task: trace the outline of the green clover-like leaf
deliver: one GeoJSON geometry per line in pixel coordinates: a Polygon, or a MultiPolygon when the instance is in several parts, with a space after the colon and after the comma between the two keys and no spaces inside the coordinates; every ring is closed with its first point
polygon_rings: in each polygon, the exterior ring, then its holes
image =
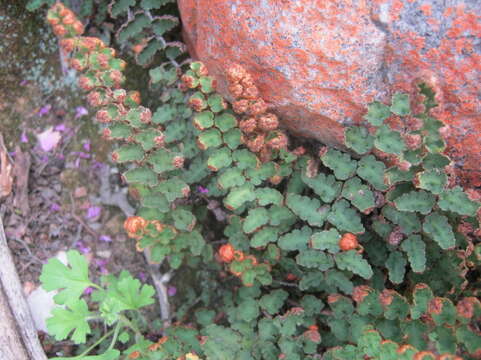
{"type": "Polygon", "coordinates": [[[387,153],[397,155],[401,155],[404,150],[406,150],[406,146],[399,132],[392,130],[387,125],[383,125],[379,127],[376,133],[374,143],[375,147],[380,150],[387,153]]]}
{"type": "Polygon", "coordinates": [[[334,262],[332,256],[325,253],[321,251],[312,249],[305,249],[300,252],[296,257],[296,261],[298,264],[307,268],[315,268],[322,271],[326,271],[334,266],[334,262]]]}
{"type": "Polygon", "coordinates": [[[405,116],[410,114],[410,106],[409,95],[407,94],[397,93],[393,95],[392,100],[392,104],[390,108],[391,112],[397,115],[401,116],[405,116]]]}
{"type": "Polygon", "coordinates": [[[447,183],[447,175],[439,169],[434,169],[430,170],[427,170],[423,172],[416,174],[419,182],[419,188],[427,190],[435,194],[440,194],[444,189],[447,183]]]}
{"type": "Polygon", "coordinates": [[[87,287],[92,286],[92,283],[89,279],[87,259],[77,251],[71,250],[67,252],[68,266],[63,264],[61,261],[56,258],[50,259],[47,264],[43,266],[40,280],[44,289],[48,291],[63,289],[63,290],[53,297],[58,304],[65,304],[68,300],[72,301],[79,298],[87,287]]]}
{"type": "Polygon", "coordinates": [[[300,229],[296,229],[286,234],[279,238],[278,242],[278,246],[282,249],[287,251],[302,250],[306,249],[311,235],[312,231],[310,227],[305,226],[300,229]]]}
{"type": "Polygon", "coordinates": [[[357,161],[353,160],[348,154],[333,149],[329,149],[326,153],[321,156],[321,160],[325,166],[329,168],[333,171],[336,178],[340,180],[345,180],[351,177],[355,173],[357,166],[357,161]]]}
{"type": "Polygon", "coordinates": [[[217,114],[215,117],[215,123],[216,127],[224,133],[233,128],[237,126],[237,120],[234,115],[226,112],[221,113],[223,114],[217,114]]]}
{"type": "Polygon", "coordinates": [[[255,200],[256,196],[253,185],[246,183],[243,185],[238,187],[232,188],[228,195],[224,199],[224,204],[228,209],[233,210],[237,209],[241,206],[246,202],[255,200]]]}
{"type": "Polygon", "coordinates": [[[313,249],[326,250],[331,253],[334,254],[340,251],[339,244],[339,240],[341,239],[341,235],[339,233],[334,227],[329,230],[322,231],[313,233],[310,240],[310,244],[313,249]]]}
{"type": "Polygon", "coordinates": [[[362,155],[368,152],[372,149],[374,142],[373,136],[369,134],[368,130],[364,127],[359,127],[353,126],[347,128],[344,133],[345,141],[346,146],[352,149],[357,153],[362,155]]]}
{"type": "Polygon", "coordinates": [[[252,233],[259,229],[262,226],[269,222],[269,218],[267,210],[263,207],[259,207],[250,210],[248,215],[245,219],[243,225],[243,231],[248,234],[252,233]]]}
{"type": "Polygon", "coordinates": [[[379,161],[372,155],[368,155],[361,158],[361,159],[358,163],[357,173],[362,179],[366,181],[370,184],[376,189],[380,191],[386,190],[387,186],[384,182],[384,175],[386,168],[385,164],[383,162],[379,161]]]}
{"type": "Polygon", "coordinates": [[[287,299],[289,294],[286,291],[279,289],[273,291],[261,297],[259,301],[259,305],[264,309],[271,315],[277,314],[287,299]]]}
{"type": "Polygon", "coordinates": [[[342,183],[337,181],[333,175],[328,175],[321,173],[312,178],[306,176],[306,175],[303,171],[302,176],[302,181],[307,185],[320,197],[323,202],[329,203],[336,199],[340,193],[342,187],[342,183]]]}
{"type": "Polygon", "coordinates": [[[398,210],[410,212],[418,212],[425,215],[431,212],[436,200],[435,196],[423,190],[419,191],[412,191],[404,194],[398,197],[394,201],[395,206],[398,210]]]}
{"type": "Polygon", "coordinates": [[[106,299],[110,300],[112,306],[114,302],[116,311],[132,310],[137,310],[143,307],[151,304],[155,302],[154,298],[155,292],[154,288],[148,284],[142,285],[138,279],[133,278],[130,272],[123,270],[117,278],[112,278],[106,292],[106,299]]]}
{"type": "Polygon", "coordinates": [[[368,111],[366,115],[363,117],[372,125],[378,127],[382,125],[385,119],[387,119],[391,114],[389,107],[377,101],[374,102],[368,105],[368,111]]]}
{"type": "Polygon", "coordinates": [[[210,155],[207,161],[207,165],[209,169],[213,171],[217,171],[222,168],[228,167],[232,162],[232,152],[229,148],[225,147],[222,147],[214,152],[210,155]]]}
{"type": "Polygon", "coordinates": [[[442,249],[449,249],[455,246],[456,242],[455,236],[451,226],[448,221],[447,217],[436,212],[435,212],[426,217],[423,225],[423,229],[429,236],[435,240],[442,249]]]}
{"type": "Polygon", "coordinates": [[[389,278],[390,281],[395,284],[399,284],[403,281],[405,273],[405,267],[407,263],[404,257],[401,252],[397,251],[392,251],[390,254],[386,262],[386,266],[388,270],[389,278]]]}
{"type": "Polygon", "coordinates": [[[77,344],[85,343],[87,335],[91,333],[91,330],[87,320],[92,314],[88,309],[87,303],[82,299],[72,299],[66,303],[67,308],[54,308],[52,311],[52,317],[48,318],[46,322],[49,333],[55,337],[58,341],[66,339],[72,331],[71,339],[77,344]]]}
{"type": "Polygon", "coordinates": [[[350,250],[343,252],[337,253],[335,256],[335,260],[338,268],[342,270],[348,270],[366,279],[370,279],[373,275],[373,271],[371,267],[367,261],[358,253],[354,250],[350,250]]]}
{"type": "Polygon", "coordinates": [[[368,186],[364,185],[358,177],[353,177],[344,183],[344,186],[342,192],[342,196],[347,199],[357,208],[362,212],[366,212],[375,207],[375,201],[373,192],[369,188],[368,186]]]}
{"type": "Polygon", "coordinates": [[[308,222],[312,226],[321,226],[324,222],[327,217],[329,211],[329,207],[321,207],[320,201],[315,198],[312,198],[295,194],[288,194],[286,198],[286,203],[289,208],[297,215],[303,220],[308,222]]]}
{"type": "Polygon", "coordinates": [[[458,186],[447,190],[440,194],[439,198],[438,205],[442,210],[449,211],[460,215],[475,216],[476,212],[477,212],[481,205],[481,203],[470,200],[465,192],[463,192],[462,188],[458,186]]]}
{"type": "Polygon", "coordinates": [[[401,248],[407,255],[410,264],[413,271],[417,273],[424,273],[426,266],[426,248],[425,244],[420,235],[412,235],[407,238],[401,243],[401,248]]]}
{"type": "Polygon", "coordinates": [[[331,210],[328,215],[327,220],[332,224],[339,230],[349,232],[361,234],[365,231],[364,227],[361,222],[361,219],[357,211],[350,207],[348,202],[343,199],[335,202],[331,208],[331,210]]]}

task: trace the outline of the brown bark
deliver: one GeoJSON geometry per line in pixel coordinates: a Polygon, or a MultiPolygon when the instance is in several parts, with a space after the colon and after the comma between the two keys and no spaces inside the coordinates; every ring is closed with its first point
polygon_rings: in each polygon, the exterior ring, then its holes
{"type": "Polygon", "coordinates": [[[5,360],[48,360],[39,341],[29,309],[23,293],[22,287],[11,256],[4,233],[2,220],[0,217],[0,359],[5,360]]]}

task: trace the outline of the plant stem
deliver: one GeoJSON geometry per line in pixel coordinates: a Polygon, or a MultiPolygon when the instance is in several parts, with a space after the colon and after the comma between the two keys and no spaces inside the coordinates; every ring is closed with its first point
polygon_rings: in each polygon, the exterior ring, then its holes
{"type": "Polygon", "coordinates": [[[121,321],[118,321],[114,331],[114,335],[110,344],[108,348],[108,350],[114,349],[113,348],[116,342],[119,332],[119,331],[121,327],[121,321]]]}
{"type": "Polygon", "coordinates": [[[94,283],[91,283],[90,286],[95,288],[99,290],[100,290],[104,289],[100,286],[94,283]]]}
{"type": "Polygon", "coordinates": [[[113,329],[111,330],[105,334],[99,339],[91,346],[81,354],[73,359],[77,358],[81,358],[87,354],[93,349],[97,346],[107,338],[114,333],[114,331],[113,329]]]}
{"type": "Polygon", "coordinates": [[[136,325],[128,319],[125,315],[119,314],[119,318],[121,322],[122,322],[129,327],[135,332],[136,337],[142,337],[142,335],[140,331],[136,325]]]}

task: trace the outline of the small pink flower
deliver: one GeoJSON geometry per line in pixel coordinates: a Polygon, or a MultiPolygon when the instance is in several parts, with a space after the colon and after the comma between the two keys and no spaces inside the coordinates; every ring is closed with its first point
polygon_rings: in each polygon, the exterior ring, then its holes
{"type": "Polygon", "coordinates": [[[175,296],[177,292],[177,291],[176,287],[172,286],[169,286],[167,290],[168,297],[169,296],[175,296]]]}
{"type": "Polygon", "coordinates": [[[96,259],[95,261],[96,265],[100,267],[104,266],[109,262],[105,259],[96,259]]]}
{"type": "Polygon", "coordinates": [[[87,142],[83,144],[83,148],[86,152],[90,152],[91,148],[91,146],[90,142],[87,142]]]}
{"type": "Polygon", "coordinates": [[[95,262],[101,274],[107,274],[108,272],[106,266],[108,262],[108,260],[106,259],[96,259],[95,262]]]}
{"type": "Polygon", "coordinates": [[[91,157],[90,154],[86,153],[82,151],[77,151],[79,152],[73,152],[70,154],[75,155],[76,155],[81,159],[89,159],[91,157]]]}
{"type": "Polygon", "coordinates": [[[77,107],[76,108],[75,119],[79,118],[85,115],[88,115],[88,111],[85,107],[81,106],[77,107]]]}
{"type": "Polygon", "coordinates": [[[202,186],[198,186],[197,189],[198,192],[202,194],[206,194],[210,191],[208,189],[202,186]]]}
{"type": "Polygon", "coordinates": [[[66,131],[67,128],[66,128],[65,124],[60,124],[56,126],[55,125],[55,130],[58,131],[62,132],[66,131]]]}
{"type": "Polygon", "coordinates": [[[90,295],[93,291],[94,289],[92,287],[88,287],[84,290],[84,294],[86,295],[90,295]]]}
{"type": "Polygon", "coordinates": [[[101,235],[99,238],[100,241],[107,242],[112,242],[112,240],[110,236],[106,235],[101,235]]]}
{"type": "Polygon", "coordinates": [[[90,248],[89,247],[84,245],[82,242],[78,242],[76,245],[77,249],[83,254],[86,254],[90,252],[90,248]]]}
{"type": "Polygon", "coordinates": [[[51,212],[52,211],[55,211],[56,212],[61,210],[61,206],[60,205],[56,203],[52,203],[50,207],[51,212]]]}
{"type": "Polygon", "coordinates": [[[28,143],[28,138],[25,132],[26,131],[22,132],[20,139],[21,142],[24,143],[28,143]]]}
{"type": "Polygon", "coordinates": [[[50,111],[52,107],[50,104],[48,104],[40,108],[37,114],[38,116],[42,116],[47,115],[50,111]]]}
{"type": "Polygon", "coordinates": [[[97,217],[100,216],[101,212],[101,208],[97,206],[92,206],[87,209],[86,219],[92,219],[97,217]]]}

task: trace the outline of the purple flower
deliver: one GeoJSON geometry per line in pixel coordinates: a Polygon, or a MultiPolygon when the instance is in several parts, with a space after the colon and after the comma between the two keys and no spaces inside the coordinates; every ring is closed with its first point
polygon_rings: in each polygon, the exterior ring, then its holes
{"type": "Polygon", "coordinates": [[[201,193],[202,194],[206,194],[210,191],[208,189],[202,186],[198,186],[197,188],[197,192],[201,193]]]}
{"type": "Polygon", "coordinates": [[[106,259],[97,259],[96,258],[95,263],[99,270],[102,274],[107,274],[108,272],[106,266],[108,262],[108,260],[106,259]]]}
{"type": "Polygon", "coordinates": [[[104,163],[98,161],[94,161],[92,165],[91,164],[92,169],[101,169],[105,166],[104,163]]]}
{"type": "Polygon", "coordinates": [[[50,207],[51,212],[52,211],[55,211],[56,212],[61,210],[61,206],[60,205],[56,203],[52,203],[50,207]]]}
{"type": "Polygon", "coordinates": [[[107,271],[105,266],[107,265],[108,261],[107,259],[96,259],[95,262],[96,266],[97,265],[101,272],[105,272],[107,271]]]}
{"type": "Polygon", "coordinates": [[[88,287],[84,290],[84,294],[87,295],[91,294],[93,291],[94,290],[93,287],[88,287]]]}
{"type": "Polygon", "coordinates": [[[95,218],[99,216],[100,216],[101,212],[101,208],[98,206],[92,206],[87,209],[87,211],[86,218],[89,219],[95,218]]]}
{"type": "Polygon", "coordinates": [[[21,135],[20,140],[23,143],[28,143],[28,138],[24,130],[21,135]]]}
{"type": "Polygon", "coordinates": [[[81,159],[88,159],[92,156],[91,155],[82,151],[77,151],[79,152],[73,152],[70,154],[75,155],[76,155],[81,159]]]}
{"type": "Polygon", "coordinates": [[[169,286],[167,290],[168,297],[169,296],[175,296],[177,292],[177,291],[176,287],[172,286],[169,286]]]}
{"type": "Polygon", "coordinates": [[[88,114],[88,110],[84,107],[82,106],[78,106],[80,107],[76,107],[75,119],[76,119],[88,114]]]}
{"type": "Polygon", "coordinates": [[[28,80],[23,80],[18,84],[21,86],[26,86],[28,84],[28,80]]]}
{"type": "Polygon", "coordinates": [[[77,242],[76,246],[79,251],[83,254],[86,254],[90,252],[90,248],[89,247],[84,245],[80,240],[79,242],[77,242]]]}
{"type": "Polygon", "coordinates": [[[38,116],[42,116],[47,115],[50,111],[52,107],[50,104],[48,104],[44,106],[40,108],[40,109],[37,114],[38,116]]]}
{"type": "Polygon", "coordinates": [[[86,152],[90,152],[91,148],[91,146],[90,142],[86,142],[83,144],[83,148],[86,152]]]}
{"type": "Polygon", "coordinates": [[[138,274],[138,278],[143,282],[145,282],[147,278],[146,274],[143,272],[139,272],[138,274]]]}
{"type": "Polygon", "coordinates": [[[56,126],[55,125],[55,130],[58,131],[62,132],[66,131],[67,128],[66,128],[65,124],[60,124],[56,126]]]}
{"type": "Polygon", "coordinates": [[[112,240],[110,236],[106,235],[101,235],[99,238],[100,241],[107,242],[111,242],[112,240]]]}

